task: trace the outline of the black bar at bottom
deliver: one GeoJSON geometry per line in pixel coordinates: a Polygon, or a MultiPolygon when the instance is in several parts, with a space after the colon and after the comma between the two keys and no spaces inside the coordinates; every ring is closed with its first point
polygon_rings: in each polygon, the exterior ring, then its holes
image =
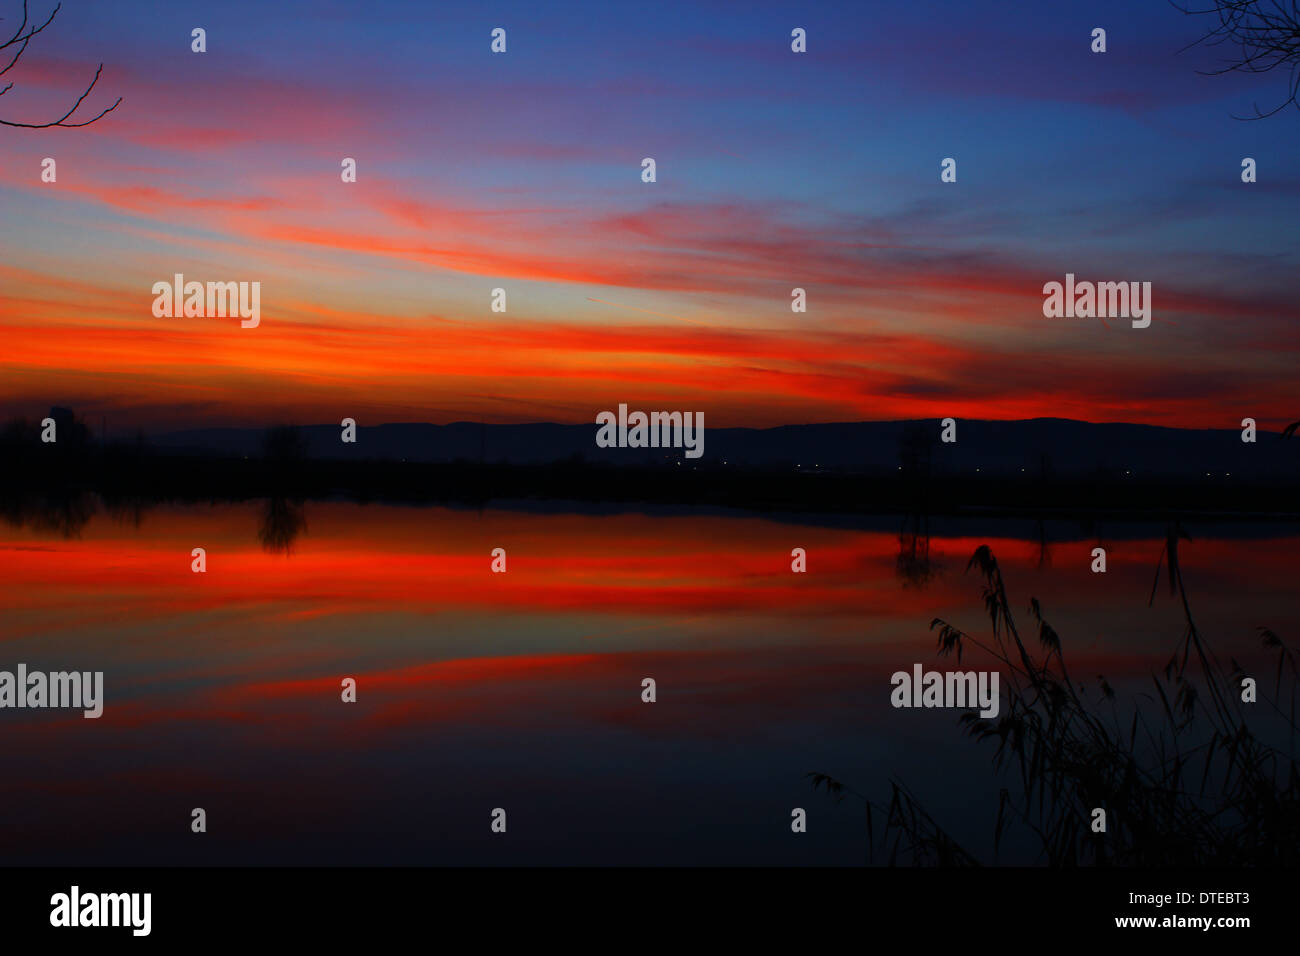
{"type": "Polygon", "coordinates": [[[1223,943],[1295,933],[1297,874],[1280,870],[823,869],[558,869],[30,868],[0,870],[0,921],[6,941],[35,938],[97,944],[115,939],[128,944],[242,941],[301,943],[414,939],[454,944],[557,941],[675,945],[704,938],[733,945],[745,940],[817,945],[889,934],[928,944],[944,941],[991,944],[1031,931],[1059,941],[1102,938],[1178,942],[1197,936],[1223,943]],[[58,922],[120,922],[118,926],[51,925],[58,922]],[[149,893],[148,934],[144,936],[144,896],[149,893]],[[71,916],[74,885],[79,913],[71,916]]]}

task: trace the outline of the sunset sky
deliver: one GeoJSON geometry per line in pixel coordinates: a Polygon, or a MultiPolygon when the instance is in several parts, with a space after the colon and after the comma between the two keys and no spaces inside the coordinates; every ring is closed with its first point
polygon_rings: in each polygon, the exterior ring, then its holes
{"type": "MultiPolygon", "coordinates": [[[[1287,77],[1201,77],[1227,50],[1181,50],[1204,26],[1160,1],[1010,4],[994,14],[963,3],[488,3],[447,10],[429,2],[68,2],[7,76],[0,118],[31,123],[62,114],[104,61],[87,116],[124,97],[117,110],[87,129],[0,129],[0,414],[39,417],[54,403],[116,428],[159,429],[287,421],[586,422],[616,405],[701,410],[713,426],[931,417],[1079,419],[1232,428],[1247,414],[1272,429],[1300,417],[1296,223],[1300,221],[1300,111],[1253,123],[1232,119],[1282,98],[1287,77]],[[1043,285],[1070,272],[1082,279],[1152,282],[1153,324],[1043,317],[1043,285]],[[151,286],[178,273],[187,279],[261,282],[261,327],[241,330],[237,319],[153,317],[151,286]],[[942,158],[957,158],[958,182],[940,183],[942,158]],[[1241,183],[1241,159],[1257,159],[1259,182],[1241,183]],[[792,28],[807,29],[808,53],[790,52],[792,28]],[[358,183],[340,182],[342,158],[357,159],[358,183]],[[1108,53],[1090,53],[1090,32],[1107,29],[1108,53]],[[507,53],[490,53],[490,31],[507,29],[507,53]],[[808,313],[790,312],[794,286],[807,289],[808,313]],[[507,289],[508,313],[489,311],[494,287],[507,289]],[[42,158],[57,159],[57,183],[40,182],[42,158]],[[190,52],[192,28],[207,30],[207,53],[190,52]],[[640,181],[645,156],[657,160],[657,183],[640,181]]],[[[22,3],[0,0],[4,38],[16,29],[22,3]]],[[[31,18],[44,21],[54,3],[34,2],[31,18]]]]}

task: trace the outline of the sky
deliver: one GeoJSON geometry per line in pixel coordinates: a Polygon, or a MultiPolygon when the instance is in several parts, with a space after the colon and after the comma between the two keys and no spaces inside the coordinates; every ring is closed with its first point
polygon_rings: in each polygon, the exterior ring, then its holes
{"type": "MultiPolygon", "coordinates": [[[[1300,213],[1300,110],[1249,123],[1235,118],[1284,97],[1285,75],[1204,77],[1229,51],[1187,47],[1207,25],[1163,3],[735,3],[119,2],[68,1],[7,76],[0,118],[30,123],[62,114],[104,62],[86,116],[123,99],[103,120],[82,129],[0,129],[0,417],[40,418],[55,403],[117,430],[333,422],[586,422],[619,405],[701,411],[713,427],[910,418],[1063,418],[1233,429],[1245,415],[1272,429],[1299,418],[1295,224],[1300,213]],[[1083,280],[1151,282],[1153,323],[1044,317],[1043,286],[1070,273],[1083,280]],[[261,325],[251,330],[226,317],[154,317],[152,286],[179,273],[188,280],[261,282],[261,325]],[[1242,158],[1257,160],[1258,182],[1241,182],[1242,158]],[[940,182],[943,158],[957,159],[957,182],[940,182]],[[1093,28],[1107,30],[1107,52],[1090,52],[1093,28]],[[807,30],[807,53],[791,52],[793,28],[807,30]],[[343,158],[356,159],[357,182],[340,181],[343,158]],[[506,53],[490,51],[494,27],[506,29],[506,53]],[[191,52],[193,28],[206,30],[207,52],[191,52]],[[806,290],[807,312],[791,312],[793,288],[806,290]],[[43,158],[56,159],[57,181],[41,182],[43,158]],[[656,159],[656,182],[642,182],[642,158],[656,159]],[[506,289],[506,312],[491,311],[494,288],[506,289]]],[[[22,3],[0,0],[0,34],[16,29],[22,3]]],[[[54,4],[33,2],[30,16],[43,20],[54,4]]]]}

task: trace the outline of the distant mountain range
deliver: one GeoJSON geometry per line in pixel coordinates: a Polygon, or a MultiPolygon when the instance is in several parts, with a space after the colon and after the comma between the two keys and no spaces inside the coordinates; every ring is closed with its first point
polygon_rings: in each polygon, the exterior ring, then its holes
{"type": "MultiPolygon", "coordinates": [[[[1099,474],[1193,478],[1300,479],[1300,437],[1282,440],[1278,432],[1258,432],[1256,443],[1243,443],[1240,429],[1198,430],[1129,424],[1096,424],[1063,419],[1042,418],[1018,421],[957,420],[957,442],[941,443],[938,420],[791,425],[765,429],[706,427],[703,458],[685,459],[680,449],[598,448],[595,441],[597,426],[547,423],[501,425],[464,422],[441,425],[418,423],[359,424],[356,444],[343,444],[339,425],[301,426],[309,458],[333,460],[389,460],[534,464],[578,460],[615,466],[678,463],[701,470],[720,467],[881,474],[898,471],[904,460],[927,460],[934,474],[1046,474],[1057,478],[1099,474]]],[[[265,430],[252,428],[211,428],[152,435],[149,440],[159,451],[235,457],[260,457],[265,430]]]]}

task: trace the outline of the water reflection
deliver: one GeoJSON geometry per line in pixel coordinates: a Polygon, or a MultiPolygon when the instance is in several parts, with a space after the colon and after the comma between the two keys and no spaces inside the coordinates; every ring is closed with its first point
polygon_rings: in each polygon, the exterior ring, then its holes
{"type": "Polygon", "coordinates": [[[936,570],[930,556],[929,515],[921,514],[905,515],[899,535],[899,550],[896,561],[896,572],[905,587],[924,587],[934,575],[936,570]]]}
{"type": "Polygon", "coordinates": [[[29,528],[39,533],[47,533],[69,539],[78,537],[83,529],[100,508],[98,498],[91,493],[74,491],[0,497],[0,514],[7,523],[18,528],[29,528]]]}
{"type": "Polygon", "coordinates": [[[259,525],[258,536],[263,548],[269,553],[291,554],[293,543],[306,529],[305,507],[301,501],[293,501],[280,495],[266,500],[263,508],[261,521],[259,525]]]}
{"type": "MultiPolygon", "coordinates": [[[[671,513],[479,510],[312,501],[310,534],[303,502],[289,497],[195,506],[71,498],[59,501],[32,498],[0,504],[0,665],[104,670],[106,711],[96,722],[53,712],[0,711],[7,769],[0,781],[0,863],[862,863],[862,814],[823,804],[807,789],[810,769],[859,783],[897,774],[975,851],[993,833],[985,809],[999,798],[987,751],[971,744],[951,711],[900,711],[889,706],[890,673],[935,659],[934,617],[983,636],[989,627],[978,578],[963,571],[976,546],[992,545],[1017,605],[1036,596],[1081,673],[1145,689],[1186,629],[1179,601],[1147,601],[1166,539],[1163,525],[1107,525],[1108,573],[1089,573],[1097,532],[1073,522],[912,515],[844,518],[842,526],[687,510],[671,513]],[[223,841],[177,841],[194,805],[224,822],[223,841]],[[491,842],[484,809],[504,805],[525,839],[491,842]],[[799,841],[771,819],[807,806],[818,823],[799,841]],[[792,575],[788,556],[795,545],[807,549],[809,572],[792,575]],[[357,679],[357,704],[340,702],[341,677],[357,679]],[[508,574],[490,572],[493,548],[508,550],[508,574]],[[208,572],[191,573],[191,548],[207,549],[208,572]],[[642,679],[657,679],[659,702],[641,703],[642,679]]],[[[1300,535],[1264,526],[1203,526],[1177,554],[1203,628],[1220,652],[1267,676],[1277,663],[1258,646],[1257,624],[1291,641],[1300,631],[1293,586],[1300,535]]]]}

